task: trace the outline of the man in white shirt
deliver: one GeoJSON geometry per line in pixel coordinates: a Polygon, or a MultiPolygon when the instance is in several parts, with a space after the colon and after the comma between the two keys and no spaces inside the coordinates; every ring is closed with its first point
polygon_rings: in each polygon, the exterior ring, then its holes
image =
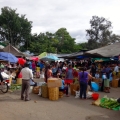
{"type": "Polygon", "coordinates": [[[21,96],[21,100],[25,100],[24,99],[26,100],[24,101],[29,101],[30,100],[29,96],[30,84],[30,79],[34,80],[33,79],[33,74],[31,70],[29,68],[29,63],[26,63],[24,68],[21,70],[22,76],[22,87],[21,96]],[[24,92],[25,94],[25,98],[24,97],[24,92]]]}
{"type": "Polygon", "coordinates": [[[116,76],[117,75],[119,71],[119,67],[117,63],[114,69],[114,72],[116,72],[116,76]]]}

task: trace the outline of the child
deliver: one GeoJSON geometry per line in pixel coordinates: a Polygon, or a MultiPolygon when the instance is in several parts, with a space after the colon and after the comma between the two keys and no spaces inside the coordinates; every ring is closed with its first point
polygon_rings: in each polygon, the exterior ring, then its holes
{"type": "Polygon", "coordinates": [[[39,78],[40,76],[40,68],[38,64],[36,67],[36,78],[39,78]]]}
{"type": "Polygon", "coordinates": [[[65,86],[64,78],[61,76],[58,77],[62,79],[62,85],[59,89],[59,91],[63,91],[64,92],[65,90],[66,94],[66,97],[69,97],[68,92],[68,88],[69,87],[65,86]]]}
{"type": "Polygon", "coordinates": [[[95,78],[98,79],[99,79],[100,76],[98,71],[96,71],[95,78]]]}

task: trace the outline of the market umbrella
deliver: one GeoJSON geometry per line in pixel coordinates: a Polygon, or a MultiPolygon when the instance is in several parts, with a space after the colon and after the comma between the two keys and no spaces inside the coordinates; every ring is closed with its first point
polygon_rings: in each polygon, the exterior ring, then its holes
{"type": "Polygon", "coordinates": [[[47,56],[47,52],[44,52],[40,54],[39,57],[39,58],[43,58],[43,57],[47,56]]]}
{"type": "Polygon", "coordinates": [[[3,60],[9,61],[11,63],[16,63],[18,61],[18,57],[17,59],[13,54],[6,52],[0,52],[0,59],[3,60]]]}
{"type": "Polygon", "coordinates": [[[36,56],[32,56],[34,57],[30,57],[30,60],[37,61],[40,59],[36,56]]]}
{"type": "Polygon", "coordinates": [[[22,58],[18,58],[18,62],[20,65],[24,65],[26,62],[27,61],[22,58]]]}
{"type": "Polygon", "coordinates": [[[46,56],[42,58],[41,59],[41,60],[46,61],[54,61],[59,60],[59,58],[53,55],[50,55],[46,56]]]}

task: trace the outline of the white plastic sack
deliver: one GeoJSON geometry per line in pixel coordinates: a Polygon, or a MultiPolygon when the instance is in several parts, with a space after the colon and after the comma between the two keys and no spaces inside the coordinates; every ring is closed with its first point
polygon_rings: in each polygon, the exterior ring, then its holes
{"type": "Polygon", "coordinates": [[[37,86],[41,86],[46,83],[44,82],[37,82],[37,86]]]}
{"type": "MultiPolygon", "coordinates": [[[[86,97],[88,98],[92,98],[92,96],[93,92],[87,92],[86,97]]],[[[80,96],[80,91],[75,91],[76,95],[75,94],[75,98],[79,98],[80,96]]],[[[83,95],[83,97],[84,97],[84,96],[83,95]]]]}
{"type": "Polygon", "coordinates": [[[10,78],[10,76],[4,72],[1,72],[1,76],[2,74],[3,79],[6,78],[8,78],[6,79],[10,78]]]}

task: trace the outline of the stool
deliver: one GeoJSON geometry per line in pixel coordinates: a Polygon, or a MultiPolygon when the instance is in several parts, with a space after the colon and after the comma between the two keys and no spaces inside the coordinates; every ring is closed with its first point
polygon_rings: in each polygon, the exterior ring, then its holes
{"type": "Polygon", "coordinates": [[[59,98],[62,98],[64,94],[64,91],[59,91],[59,98]]]}

